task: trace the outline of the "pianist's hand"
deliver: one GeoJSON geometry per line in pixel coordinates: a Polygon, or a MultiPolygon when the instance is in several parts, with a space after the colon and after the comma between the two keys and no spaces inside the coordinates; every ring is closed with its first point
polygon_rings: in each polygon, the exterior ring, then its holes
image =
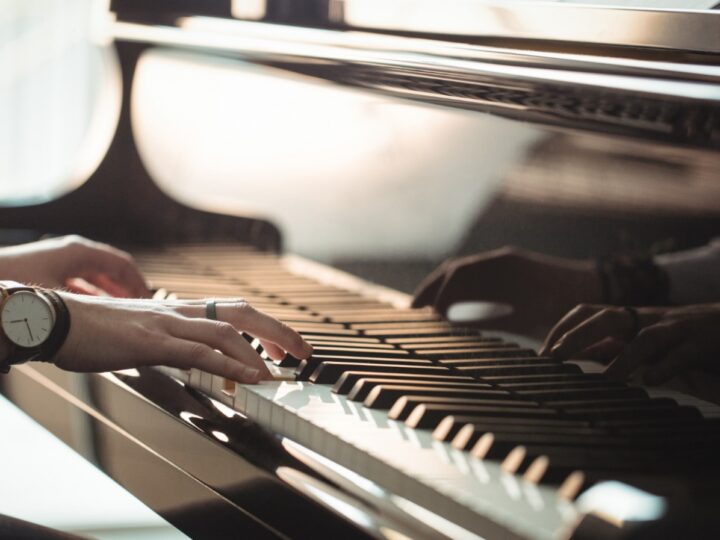
{"type": "Polygon", "coordinates": [[[233,299],[217,300],[217,320],[205,319],[205,301],[159,301],[140,299],[130,300],[61,293],[70,312],[71,328],[66,341],[56,356],[55,363],[63,369],[82,372],[100,372],[154,365],[163,365],[185,369],[196,368],[240,382],[254,383],[271,377],[262,359],[239,332],[243,331],[259,339],[271,358],[282,358],[286,351],[298,358],[308,358],[313,348],[304,341],[298,333],[274,318],[258,311],[244,301],[233,299]]]}
{"type": "Polygon", "coordinates": [[[700,369],[720,373],[720,304],[701,304],[681,307],[661,308],[637,308],[639,332],[633,336],[635,322],[632,315],[623,308],[594,305],[580,305],[567,314],[551,331],[541,352],[562,359],[588,359],[610,363],[605,373],[617,378],[627,378],[641,371],[647,384],[661,384],[686,371],[700,369]]]}
{"type": "Polygon", "coordinates": [[[551,324],[558,319],[573,306],[581,302],[600,302],[601,284],[593,262],[559,258],[514,248],[507,247],[463,258],[448,260],[425,279],[417,289],[413,303],[414,308],[431,304],[440,312],[446,314],[449,307],[456,302],[478,301],[508,304],[512,307],[512,313],[501,318],[481,321],[484,327],[513,331],[542,336],[547,332],[551,324]]]}
{"type": "Polygon", "coordinates": [[[76,292],[104,296],[127,297],[149,297],[150,293],[143,277],[130,255],[108,245],[91,241],[82,237],[73,235],[34,242],[0,249],[0,275],[4,279],[56,288],[65,287],[76,292]]]}

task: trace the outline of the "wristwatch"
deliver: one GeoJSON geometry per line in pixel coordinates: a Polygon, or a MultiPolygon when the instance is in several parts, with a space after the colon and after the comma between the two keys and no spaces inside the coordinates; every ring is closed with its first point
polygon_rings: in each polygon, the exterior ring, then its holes
{"type": "Polygon", "coordinates": [[[49,361],[63,343],[69,329],[69,315],[61,298],[53,291],[30,287],[11,281],[0,281],[0,331],[10,346],[10,350],[6,359],[0,359],[0,372],[7,372],[11,366],[33,360],[42,360],[49,361]]]}

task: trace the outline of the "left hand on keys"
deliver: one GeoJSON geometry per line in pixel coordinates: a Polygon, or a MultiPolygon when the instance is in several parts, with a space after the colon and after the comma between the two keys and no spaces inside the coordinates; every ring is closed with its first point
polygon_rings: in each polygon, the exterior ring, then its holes
{"type": "Polygon", "coordinates": [[[0,274],[2,278],[30,284],[54,288],[65,287],[74,292],[99,296],[128,297],[150,297],[150,291],[140,271],[129,254],[106,244],[98,243],[76,235],[70,235],[0,249],[0,274]]]}
{"type": "Polygon", "coordinates": [[[616,378],[626,378],[643,369],[646,384],[661,384],[687,371],[698,368],[720,371],[720,304],[701,304],[681,307],[661,308],[637,308],[634,315],[628,308],[598,305],[579,305],[558,322],[548,335],[541,352],[563,360],[576,359],[589,359],[609,364],[604,373],[616,378]]]}

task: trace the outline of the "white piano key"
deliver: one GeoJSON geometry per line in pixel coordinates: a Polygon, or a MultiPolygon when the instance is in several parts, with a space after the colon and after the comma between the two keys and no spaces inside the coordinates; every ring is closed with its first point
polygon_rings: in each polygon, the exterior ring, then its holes
{"type": "Polygon", "coordinates": [[[201,389],[201,376],[203,372],[193,367],[190,371],[189,383],[193,388],[197,389],[201,389]]]}

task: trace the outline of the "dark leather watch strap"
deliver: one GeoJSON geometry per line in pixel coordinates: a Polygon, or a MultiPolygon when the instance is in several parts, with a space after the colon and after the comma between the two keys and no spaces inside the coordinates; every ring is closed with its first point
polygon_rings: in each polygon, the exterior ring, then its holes
{"type": "Polygon", "coordinates": [[[56,318],[55,324],[51,333],[47,340],[41,344],[39,354],[33,359],[38,361],[53,362],[57,353],[64,343],[70,330],[70,313],[65,303],[60,295],[55,291],[47,289],[39,289],[38,292],[47,298],[55,308],[56,318]]]}

